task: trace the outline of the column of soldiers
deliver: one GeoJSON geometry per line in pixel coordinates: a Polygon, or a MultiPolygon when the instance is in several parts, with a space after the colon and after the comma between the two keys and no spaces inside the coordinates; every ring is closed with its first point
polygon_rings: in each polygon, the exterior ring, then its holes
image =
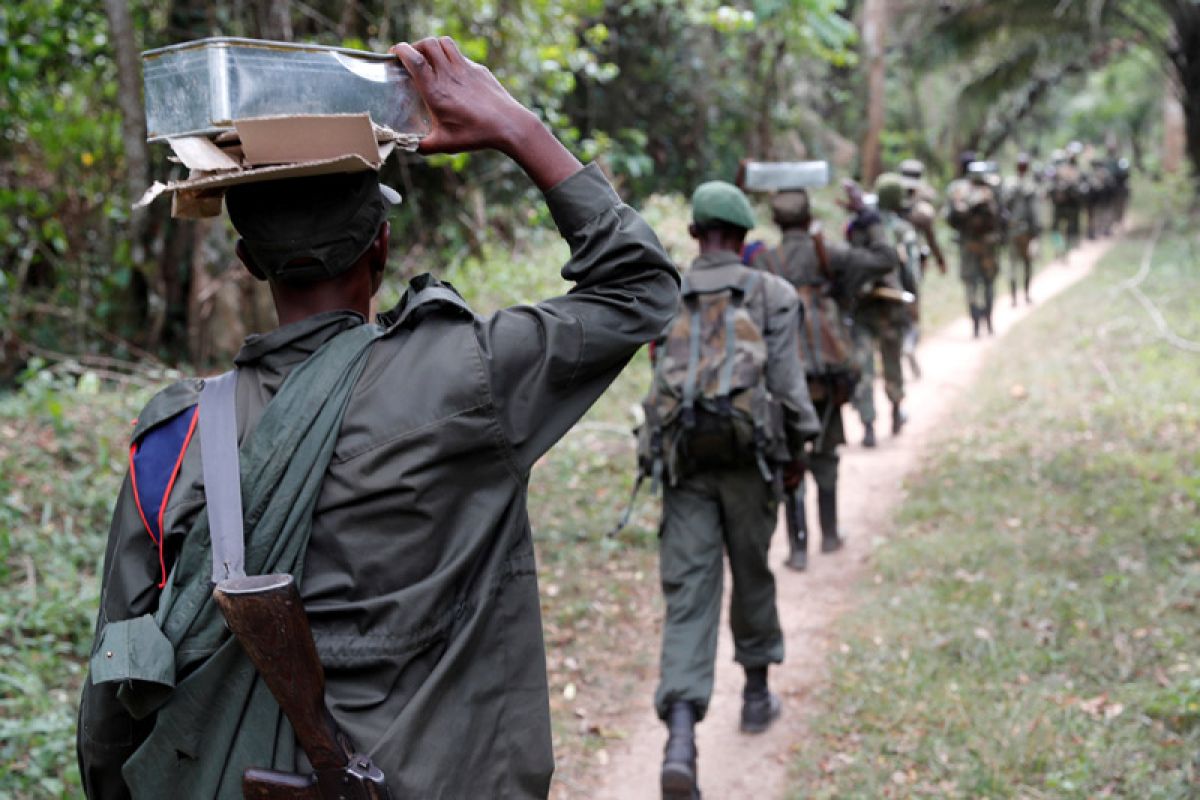
{"type": "Polygon", "coordinates": [[[1055,150],[1044,172],[1048,198],[1052,209],[1051,231],[1057,239],[1059,256],[1065,256],[1079,244],[1081,234],[1093,238],[1109,235],[1123,221],[1130,194],[1130,168],[1127,160],[1119,157],[1113,144],[1108,147],[1106,156],[1096,155],[1089,160],[1090,170],[1085,168],[1084,146],[1076,140],[1061,150],[1055,150]]]}
{"type": "MultiPolygon", "coordinates": [[[[678,315],[656,344],[639,454],[645,475],[664,484],[664,508],[660,534],[660,572],[666,604],[660,680],[654,704],[668,731],[660,781],[663,800],[695,800],[700,797],[695,725],[705,717],[712,691],[724,561],[728,555],[733,586],[730,619],[737,661],[746,673],[740,729],[747,734],[765,731],[781,712],[781,700],[768,689],[768,668],[783,661],[783,640],[767,552],[782,499],[789,548],[785,566],[802,572],[809,562],[804,476],[815,482],[821,553],[840,551],[846,538],[838,522],[838,449],[846,440],[841,407],[850,402],[862,418],[865,447],[876,447],[874,383],[878,350],[894,435],[906,424],[903,359],[919,378],[914,346],[919,336],[921,283],[929,259],[945,275],[947,263],[936,234],[938,195],[925,181],[923,164],[911,159],[878,178],[870,194],[846,181],[844,242],[827,242],[804,185],[776,188],[767,199],[781,238],[776,246],[746,240],[757,221],[740,185],[709,182],[693,195],[691,232],[701,254],[685,275],[678,315]],[[735,398],[740,386],[748,400],[740,410],[735,398]]],[[[1017,156],[1014,175],[1002,180],[995,165],[964,152],[958,177],[947,190],[944,218],[956,232],[960,272],[975,333],[992,333],[996,283],[1006,251],[1013,305],[1022,293],[1028,303],[1037,241],[1042,229],[1038,175],[1027,153],[1017,156]]],[[[1077,156],[1065,158],[1059,181],[1087,182],[1056,205],[1056,219],[1077,236],[1081,211],[1088,213],[1088,235],[1107,233],[1116,222],[1128,192],[1115,159],[1075,178],[1077,156]]]]}
{"type": "MultiPolygon", "coordinates": [[[[732,580],[730,627],[745,681],[739,727],[748,735],[766,731],[781,713],[782,701],[769,687],[769,671],[785,654],[768,553],[782,499],[788,500],[789,568],[807,567],[804,476],[816,482],[822,553],[838,552],[847,538],[838,518],[838,448],[845,440],[840,407],[853,400],[873,447],[875,350],[880,351],[894,435],[905,423],[903,356],[916,340],[922,275],[928,254],[946,271],[934,230],[936,199],[916,161],[879,177],[870,195],[847,183],[845,241],[825,242],[803,181],[774,186],[770,209],[783,238],[776,247],[746,242],[757,218],[742,188],[722,181],[705,182],[692,194],[690,232],[699,254],[681,277],[649,225],[620,198],[596,165],[583,166],[535,115],[446,37],[393,47],[435,122],[420,151],[453,154],[493,147],[508,156],[539,190],[571,253],[560,274],[576,286],[563,296],[478,317],[452,287],[426,274],[415,278],[396,307],[367,322],[389,261],[389,210],[402,199],[371,171],[246,182],[223,196],[247,272],[270,283],[280,328],[247,341],[231,372],[212,380],[182,380],[156,395],[139,416],[110,531],[95,642],[79,718],[78,751],[84,793],[91,798],[162,797],[186,786],[188,796],[388,796],[423,797],[547,797],[553,760],[538,590],[525,487],[532,466],[587,412],[643,344],[652,342],[653,377],[639,439],[640,468],[664,489],[659,568],[666,609],[656,710],[669,729],[659,783],[664,800],[699,800],[698,757],[694,732],[712,697],[726,555],[732,580]],[[290,639],[309,659],[286,659],[291,675],[273,682],[255,676],[281,642],[278,626],[246,626],[232,640],[210,595],[223,567],[228,594],[274,603],[273,614],[308,606],[290,639]],[[280,576],[304,573],[305,583],[291,598],[264,594],[280,576]],[[242,496],[255,521],[243,531],[242,496]]],[[[1032,244],[1040,230],[1027,158],[1005,193],[993,167],[968,155],[948,193],[946,218],[959,235],[960,270],[975,328],[990,330],[1001,244],[1010,235],[1027,300],[1032,244]]],[[[1127,166],[1112,158],[1081,171],[1082,147],[1070,146],[1050,174],[1055,228],[1076,239],[1086,211],[1088,235],[1104,235],[1119,221],[1128,195],[1127,166]]]]}

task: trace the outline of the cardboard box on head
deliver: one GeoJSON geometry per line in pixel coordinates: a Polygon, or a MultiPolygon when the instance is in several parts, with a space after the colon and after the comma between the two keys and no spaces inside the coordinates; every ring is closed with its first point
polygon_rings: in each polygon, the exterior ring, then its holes
{"type": "Polygon", "coordinates": [[[219,216],[225,189],[236,184],[379,169],[395,148],[414,152],[421,138],[431,130],[429,111],[396,57],[310,45],[227,38],[194,41],[143,53],[146,106],[150,141],[166,140],[173,153],[173,159],[190,170],[186,178],[152,185],[134,207],[144,207],[163,194],[172,195],[172,216],[186,218],[219,216]]]}

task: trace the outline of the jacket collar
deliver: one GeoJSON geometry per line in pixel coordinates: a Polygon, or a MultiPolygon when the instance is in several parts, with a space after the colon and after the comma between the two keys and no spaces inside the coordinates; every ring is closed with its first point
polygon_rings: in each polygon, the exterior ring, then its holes
{"type": "Polygon", "coordinates": [[[722,250],[700,255],[692,262],[691,269],[700,271],[742,264],[739,254],[722,250]]]}
{"type": "Polygon", "coordinates": [[[264,334],[257,334],[247,337],[234,362],[237,367],[256,366],[272,371],[285,370],[303,361],[336,335],[348,329],[364,323],[364,318],[356,312],[348,310],[340,310],[320,313],[300,321],[283,326],[264,334]]]}

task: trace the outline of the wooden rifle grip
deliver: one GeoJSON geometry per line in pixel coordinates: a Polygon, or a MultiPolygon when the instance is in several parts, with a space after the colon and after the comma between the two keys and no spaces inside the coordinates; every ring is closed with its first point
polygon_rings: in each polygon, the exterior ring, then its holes
{"type": "Polygon", "coordinates": [[[216,586],[213,595],[228,624],[293,727],[297,740],[316,771],[345,768],[351,754],[326,706],[324,676],[303,604],[291,575],[276,574],[227,579],[216,586]]]}
{"type": "Polygon", "coordinates": [[[826,279],[831,279],[830,267],[824,240],[823,229],[819,223],[814,223],[810,229],[810,235],[813,242],[816,255],[820,271],[824,275],[826,279]]]}

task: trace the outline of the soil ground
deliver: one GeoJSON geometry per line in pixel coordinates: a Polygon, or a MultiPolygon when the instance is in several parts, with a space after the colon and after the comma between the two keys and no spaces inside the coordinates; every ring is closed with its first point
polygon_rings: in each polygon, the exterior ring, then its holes
{"type": "MultiPolygon", "coordinates": [[[[1048,299],[1082,279],[1105,252],[1109,242],[1083,244],[1065,263],[1060,260],[1040,269],[1031,291],[1036,304],[1012,307],[1005,291],[996,301],[995,337],[973,341],[969,322],[965,317],[924,338],[917,352],[923,376],[908,383],[906,405],[911,419],[900,436],[892,437],[885,413],[877,427],[880,445],[874,450],[863,449],[857,415],[848,409],[845,415],[849,445],[843,449],[839,485],[841,521],[849,542],[844,550],[833,556],[812,553],[807,573],[792,573],[781,565],[786,555],[786,535],[779,529],[773,540],[771,562],[775,567],[779,608],[787,650],[786,664],[771,671],[771,687],[784,698],[784,714],[766,734],[750,737],[737,731],[743,675],[733,662],[727,620],[723,620],[715,688],[708,717],[698,728],[700,786],[706,798],[773,800],[787,795],[789,770],[806,739],[812,699],[825,682],[825,657],[838,643],[838,618],[855,603],[856,587],[868,579],[873,544],[890,533],[892,513],[903,499],[903,483],[944,429],[952,424],[957,404],[984,363],[993,343],[1048,299]]],[[[597,770],[596,800],[641,800],[659,797],[658,777],[666,731],[651,711],[652,681],[631,693],[624,718],[613,722],[629,735],[609,748],[608,763],[597,770]]],[[[882,412],[890,407],[877,386],[877,407],[882,412]]],[[[809,497],[809,525],[815,524],[815,498],[809,497]]],[[[953,280],[932,275],[926,280],[953,280]]]]}

